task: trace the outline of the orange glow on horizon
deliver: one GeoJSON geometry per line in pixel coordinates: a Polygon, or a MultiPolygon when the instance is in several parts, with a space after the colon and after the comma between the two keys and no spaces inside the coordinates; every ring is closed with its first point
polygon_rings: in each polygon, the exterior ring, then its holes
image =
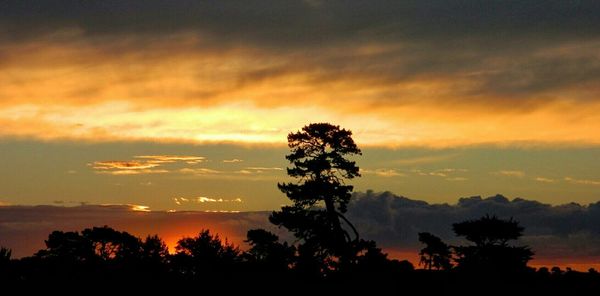
{"type": "MultiPolygon", "coordinates": [[[[565,272],[568,267],[575,271],[587,272],[591,267],[600,272],[600,257],[592,257],[590,258],[543,258],[537,259],[535,258],[529,262],[528,266],[538,269],[542,267],[548,268],[549,270],[553,267],[558,267],[565,272]]],[[[406,260],[410,261],[416,268],[423,268],[419,264],[420,257],[418,256],[419,249],[412,250],[389,248],[383,248],[383,251],[387,253],[389,259],[406,260]]]]}

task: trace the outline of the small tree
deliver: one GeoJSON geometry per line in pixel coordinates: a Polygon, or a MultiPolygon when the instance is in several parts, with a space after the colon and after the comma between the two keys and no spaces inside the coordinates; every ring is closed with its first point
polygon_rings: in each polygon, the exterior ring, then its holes
{"type": "Polygon", "coordinates": [[[533,253],[527,246],[511,246],[507,243],[511,240],[515,240],[522,236],[524,228],[518,225],[518,222],[512,219],[506,220],[499,219],[495,216],[486,216],[476,220],[470,220],[453,224],[453,229],[457,236],[462,236],[476,245],[472,246],[460,246],[455,248],[459,268],[473,270],[510,271],[526,270],[527,262],[532,259],[533,253]]]}
{"type": "Polygon", "coordinates": [[[451,259],[451,251],[450,246],[445,243],[438,237],[432,234],[427,232],[423,232],[418,234],[420,242],[426,245],[420,252],[420,260],[419,264],[424,265],[424,267],[430,270],[434,268],[438,270],[442,269],[444,270],[448,270],[452,268],[451,259]]]}
{"type": "Polygon", "coordinates": [[[278,184],[279,189],[292,201],[294,205],[282,207],[281,211],[272,213],[270,220],[273,224],[284,227],[293,232],[297,238],[302,239],[302,244],[299,248],[299,255],[300,265],[313,265],[317,259],[321,269],[331,267],[334,262],[351,260],[354,252],[352,243],[358,241],[358,233],[354,227],[343,214],[351,197],[353,186],[345,184],[345,180],[360,176],[359,169],[354,162],[346,157],[362,153],[351,137],[352,132],[327,123],[316,123],[305,126],[301,131],[288,134],[288,145],[292,152],[286,158],[292,166],[286,170],[289,176],[297,179],[296,182],[278,184]],[[352,230],[352,235],[342,226],[345,225],[352,230]]]}

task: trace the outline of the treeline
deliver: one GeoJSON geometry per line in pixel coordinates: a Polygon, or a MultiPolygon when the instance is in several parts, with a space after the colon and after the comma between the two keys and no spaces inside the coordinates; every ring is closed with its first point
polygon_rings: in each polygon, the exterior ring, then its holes
{"type": "Polygon", "coordinates": [[[236,284],[229,289],[254,290],[264,286],[291,286],[301,290],[316,286],[351,290],[353,285],[370,286],[374,289],[407,289],[425,285],[429,291],[475,291],[491,285],[501,290],[506,288],[542,291],[589,291],[600,287],[600,276],[594,269],[586,273],[543,268],[537,270],[526,265],[533,253],[526,247],[508,245],[508,237],[516,238],[522,230],[515,221],[498,219],[494,217],[484,217],[478,220],[466,221],[453,225],[455,232],[473,243],[466,246],[450,246],[431,234],[421,232],[419,239],[425,244],[420,253],[422,269],[415,269],[409,261],[392,260],[371,242],[366,242],[354,259],[343,265],[338,262],[322,262],[318,256],[304,256],[296,246],[280,241],[276,235],[261,229],[249,230],[247,236],[248,249],[244,251],[207,230],[201,230],[197,236],[180,239],[171,254],[161,238],[155,235],[143,239],[107,226],[89,228],[79,232],[53,231],[45,242],[46,247],[32,256],[19,259],[11,259],[11,251],[5,248],[0,248],[0,283],[5,287],[24,289],[65,289],[82,286],[106,289],[113,287],[143,287],[147,289],[175,286],[182,289],[192,289],[196,284],[221,285],[236,284]]]}
{"type": "Polygon", "coordinates": [[[247,286],[302,283],[319,284],[344,280],[354,277],[372,278],[385,275],[399,277],[414,270],[413,265],[407,261],[389,260],[386,255],[373,245],[364,246],[367,250],[356,257],[352,264],[341,267],[337,262],[316,262],[318,258],[305,256],[294,246],[280,241],[277,235],[261,229],[249,230],[247,236],[248,250],[243,250],[207,230],[201,230],[197,236],[183,238],[178,241],[173,253],[169,251],[164,241],[156,235],[142,238],[105,226],[85,229],[80,232],[53,231],[45,241],[46,248],[38,251],[32,256],[19,259],[11,258],[11,250],[0,248],[0,281],[4,286],[19,287],[25,289],[37,286],[68,285],[119,286],[134,286],[138,285],[162,287],[175,284],[179,287],[193,286],[198,283],[222,284],[232,282],[247,286]],[[328,271],[317,269],[320,264],[327,264],[332,268],[328,271]]]}

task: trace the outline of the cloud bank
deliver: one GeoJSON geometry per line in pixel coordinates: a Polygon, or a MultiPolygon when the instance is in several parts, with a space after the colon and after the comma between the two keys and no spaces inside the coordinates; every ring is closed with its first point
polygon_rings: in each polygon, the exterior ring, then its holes
{"type": "MultiPolygon", "coordinates": [[[[519,243],[531,246],[536,253],[534,262],[541,264],[581,264],[589,266],[600,263],[600,202],[584,205],[573,203],[554,206],[520,198],[510,200],[500,195],[485,198],[477,197],[460,198],[457,204],[432,204],[395,195],[388,192],[376,193],[369,191],[365,193],[356,193],[348,208],[348,215],[364,238],[376,240],[386,251],[415,260],[420,245],[417,239],[417,233],[427,231],[435,234],[452,244],[462,244],[451,231],[452,223],[480,217],[487,214],[516,219],[526,229],[519,243]]],[[[165,238],[170,247],[174,246],[177,240],[183,236],[195,235],[200,229],[207,228],[219,233],[235,243],[242,245],[247,229],[262,227],[278,233],[284,238],[291,239],[291,236],[269,224],[268,219],[269,212],[236,212],[232,213],[191,211],[175,212],[149,211],[148,207],[132,205],[86,205],[71,207],[43,206],[14,206],[6,205],[0,207],[0,244],[14,249],[16,256],[26,256],[43,247],[43,241],[52,230],[80,230],[86,227],[107,225],[143,236],[156,233],[165,238]]],[[[237,199],[225,200],[201,198],[177,198],[176,202],[230,202],[239,203],[237,199]]]]}
{"type": "Polygon", "coordinates": [[[395,195],[389,192],[376,193],[370,191],[365,193],[356,193],[349,207],[349,215],[366,236],[377,241],[382,245],[397,248],[418,249],[420,245],[417,240],[417,233],[422,232],[430,232],[453,244],[465,243],[455,238],[451,227],[452,223],[478,218],[487,214],[506,219],[513,217],[526,229],[520,243],[530,245],[535,251],[537,259],[546,262],[568,259],[572,261],[600,262],[600,202],[584,205],[573,203],[553,206],[536,201],[517,198],[510,200],[501,195],[486,198],[472,197],[460,198],[457,204],[430,204],[424,201],[414,200],[395,195]]]}

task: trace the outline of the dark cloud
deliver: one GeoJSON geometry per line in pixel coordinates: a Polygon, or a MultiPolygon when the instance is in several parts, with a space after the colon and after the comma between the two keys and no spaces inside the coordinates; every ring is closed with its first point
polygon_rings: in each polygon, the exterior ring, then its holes
{"type": "MultiPolygon", "coordinates": [[[[395,101],[404,94],[395,88],[398,84],[417,79],[466,79],[468,83],[456,81],[446,86],[448,94],[430,94],[431,99],[448,100],[452,97],[469,102],[481,102],[483,97],[498,96],[498,102],[516,98],[524,109],[535,108],[540,102],[554,99],[558,90],[589,86],[600,79],[600,63],[596,54],[600,49],[600,5],[597,1],[474,1],[263,1],[73,1],[62,1],[59,6],[55,1],[42,0],[38,1],[3,1],[0,5],[0,33],[4,40],[30,40],[53,34],[53,39],[70,38],[68,34],[54,34],[58,32],[77,32],[77,38],[100,44],[121,44],[108,47],[112,55],[121,55],[125,51],[146,51],[148,44],[171,43],[170,36],[185,33],[199,37],[198,49],[215,48],[220,49],[251,48],[265,55],[288,60],[276,65],[267,65],[262,69],[252,69],[238,76],[238,87],[304,71],[314,82],[329,84],[338,81],[357,81],[385,86],[372,99],[379,102],[382,97],[395,101]],[[128,42],[116,42],[128,36],[128,42]]],[[[588,96],[597,99],[597,90],[588,96]]],[[[212,95],[192,93],[193,97],[212,95]]],[[[506,104],[514,108],[514,101],[506,104]]]]}
{"type": "Polygon", "coordinates": [[[488,39],[518,36],[529,38],[566,36],[573,37],[597,36],[598,32],[595,28],[600,24],[599,16],[600,4],[596,1],[478,1],[320,1],[314,6],[315,1],[246,1],[172,1],[168,3],[156,0],[134,1],[62,1],[59,6],[55,1],[43,0],[39,1],[4,1],[0,5],[0,15],[3,23],[13,29],[13,34],[65,28],[80,28],[87,34],[138,34],[142,33],[161,34],[192,30],[202,32],[218,38],[268,43],[281,46],[352,39],[358,37],[365,39],[383,39],[387,37],[406,37],[427,39],[433,37],[443,40],[451,40],[457,37],[484,37],[488,39]]]}
{"type": "MultiPolygon", "coordinates": [[[[416,233],[425,231],[433,233],[453,244],[463,243],[456,239],[451,230],[452,223],[477,218],[489,214],[504,218],[514,217],[525,229],[525,234],[520,242],[531,246],[536,253],[536,258],[552,261],[557,259],[596,260],[600,257],[600,202],[585,206],[574,203],[553,206],[535,201],[518,198],[510,200],[500,195],[487,198],[475,197],[461,198],[457,204],[433,204],[398,196],[388,192],[380,193],[369,192],[355,194],[348,211],[348,216],[358,228],[364,238],[375,240],[387,250],[406,250],[415,254],[420,247],[416,233]]],[[[14,249],[16,256],[27,256],[43,247],[43,241],[52,230],[80,230],[87,227],[107,225],[143,236],[157,233],[172,244],[183,235],[193,235],[204,227],[220,233],[236,244],[242,244],[247,230],[251,228],[262,227],[278,233],[285,238],[291,239],[290,235],[270,224],[267,218],[270,212],[213,213],[192,211],[186,212],[144,212],[148,208],[132,205],[83,205],[74,207],[40,206],[0,206],[0,244],[14,249]]]]}
{"type": "Polygon", "coordinates": [[[416,249],[420,246],[417,240],[418,232],[431,232],[454,244],[461,243],[454,235],[451,228],[452,223],[478,218],[488,214],[507,219],[513,217],[526,229],[521,243],[530,245],[536,253],[538,258],[599,257],[600,253],[600,201],[586,206],[574,203],[553,206],[535,201],[518,198],[510,200],[500,195],[484,198],[478,196],[459,199],[458,204],[430,204],[424,201],[413,200],[386,192],[380,193],[368,192],[366,193],[356,193],[349,209],[349,215],[367,237],[376,240],[383,245],[399,248],[416,249]]]}

